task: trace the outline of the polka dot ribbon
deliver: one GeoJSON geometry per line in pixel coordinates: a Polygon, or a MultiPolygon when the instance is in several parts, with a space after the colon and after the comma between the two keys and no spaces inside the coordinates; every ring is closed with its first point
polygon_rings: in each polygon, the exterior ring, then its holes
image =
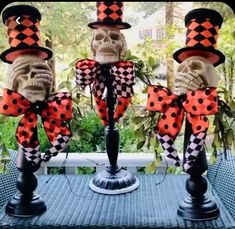
{"type": "MultiPolygon", "coordinates": [[[[96,104],[96,109],[99,116],[101,120],[103,125],[105,126],[109,124],[108,117],[108,111],[106,102],[105,97],[106,80],[102,74],[102,65],[93,60],[85,59],[77,61],[75,65],[76,69],[76,83],[82,87],[93,84],[92,91],[94,95],[96,104]]],[[[124,115],[125,111],[131,100],[133,94],[134,76],[134,66],[132,62],[128,61],[121,61],[110,64],[110,73],[113,78],[112,85],[114,90],[114,94],[116,98],[116,107],[114,113],[114,120],[117,121],[124,115]]]]}
{"type": "Polygon", "coordinates": [[[37,164],[43,161],[47,161],[53,156],[57,155],[61,151],[66,148],[68,142],[72,135],[71,131],[67,126],[66,121],[70,120],[73,117],[72,112],[72,101],[71,94],[66,92],[61,92],[50,95],[46,100],[42,101],[37,101],[34,103],[32,103],[20,94],[14,91],[7,89],[3,89],[2,99],[0,102],[0,113],[6,115],[15,117],[24,114],[18,125],[16,132],[16,138],[21,150],[25,153],[26,159],[31,162],[37,164]],[[51,148],[46,152],[42,159],[39,150],[39,145],[37,133],[37,115],[41,116],[43,126],[49,140],[51,144],[51,148]]]}
{"type": "Polygon", "coordinates": [[[209,87],[196,90],[197,91],[191,91],[185,94],[179,96],[172,93],[167,87],[151,85],[152,86],[148,86],[148,90],[147,109],[151,111],[161,112],[162,114],[155,127],[155,131],[160,142],[167,156],[175,161],[176,166],[180,166],[180,160],[174,145],[174,141],[181,129],[185,113],[187,119],[191,125],[192,130],[192,134],[185,156],[186,160],[184,166],[185,171],[189,170],[193,165],[193,163],[204,144],[206,135],[209,125],[206,115],[212,115],[218,113],[218,101],[216,88],[209,87]]]}

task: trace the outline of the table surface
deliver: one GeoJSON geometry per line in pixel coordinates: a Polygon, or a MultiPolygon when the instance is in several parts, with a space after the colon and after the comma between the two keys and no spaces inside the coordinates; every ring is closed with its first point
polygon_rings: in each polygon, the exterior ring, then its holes
{"type": "Polygon", "coordinates": [[[68,175],[67,177],[76,195],[72,193],[68,181],[64,175],[55,175],[46,183],[50,177],[49,175],[42,175],[37,177],[39,184],[36,193],[40,195],[45,201],[47,206],[47,210],[44,214],[30,218],[22,218],[12,217],[5,214],[4,207],[0,212],[0,229],[11,228],[25,228],[42,228],[46,229],[55,228],[132,228],[235,228],[235,222],[217,195],[215,191],[211,191],[210,183],[206,195],[216,202],[220,210],[220,215],[217,219],[206,221],[192,221],[184,220],[176,214],[179,203],[188,195],[185,189],[185,182],[188,175],[167,175],[163,183],[156,185],[156,183],[162,181],[163,175],[138,175],[140,183],[140,187],[136,190],[130,193],[118,195],[104,195],[96,193],[89,189],[88,185],[93,175],[68,175]]]}

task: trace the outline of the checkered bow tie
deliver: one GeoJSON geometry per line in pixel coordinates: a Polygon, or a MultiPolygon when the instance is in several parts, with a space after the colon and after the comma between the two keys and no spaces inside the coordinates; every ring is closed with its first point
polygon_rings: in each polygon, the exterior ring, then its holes
{"type": "Polygon", "coordinates": [[[155,127],[155,131],[160,142],[167,156],[175,161],[176,166],[180,166],[180,160],[173,142],[181,129],[185,113],[187,119],[191,125],[192,129],[192,133],[188,147],[186,151],[184,167],[185,171],[192,167],[199,153],[202,149],[205,142],[206,135],[209,125],[206,115],[212,115],[218,113],[218,102],[216,88],[209,87],[196,90],[197,91],[191,91],[179,96],[172,93],[168,88],[160,86],[149,86],[148,90],[147,109],[151,111],[155,111],[163,113],[156,126],[155,127]]]}
{"type": "MultiPolygon", "coordinates": [[[[76,62],[75,67],[76,65],[76,83],[83,87],[93,84],[92,89],[95,99],[96,103],[96,107],[98,114],[102,121],[103,125],[108,125],[108,118],[107,105],[105,99],[104,100],[105,95],[104,94],[106,86],[106,79],[102,71],[102,66],[97,62],[93,60],[87,59],[83,59],[85,60],[80,60],[76,62]]],[[[116,121],[123,116],[133,94],[134,76],[134,66],[132,62],[128,61],[120,61],[108,65],[110,69],[109,70],[112,77],[112,84],[114,92],[117,102],[116,108],[114,114],[114,120],[116,121]]]]}
{"type": "Polygon", "coordinates": [[[49,161],[52,156],[56,156],[59,152],[66,148],[68,142],[72,135],[70,129],[66,126],[66,122],[72,118],[72,103],[71,94],[66,92],[61,92],[50,95],[47,99],[43,101],[39,101],[32,103],[20,94],[14,91],[7,89],[3,89],[3,94],[2,99],[0,102],[0,113],[5,115],[12,116],[18,116],[24,113],[24,115],[20,121],[16,131],[16,135],[17,141],[19,145],[19,150],[23,151],[25,156],[27,160],[33,164],[39,164],[43,161],[49,161]],[[42,159],[39,149],[39,145],[37,133],[37,115],[40,115],[41,117],[44,129],[51,144],[51,148],[45,153],[42,159]]]}

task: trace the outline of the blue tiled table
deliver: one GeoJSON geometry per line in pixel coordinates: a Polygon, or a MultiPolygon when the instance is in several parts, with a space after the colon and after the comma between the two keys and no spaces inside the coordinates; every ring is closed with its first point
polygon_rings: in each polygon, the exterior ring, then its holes
{"type": "Polygon", "coordinates": [[[162,181],[162,175],[138,175],[140,182],[140,187],[136,190],[130,193],[119,195],[110,196],[95,193],[89,189],[88,185],[92,175],[71,175],[67,176],[76,195],[73,194],[64,175],[56,175],[52,177],[48,183],[46,183],[50,176],[43,175],[38,177],[39,183],[37,192],[45,201],[48,209],[43,215],[24,219],[11,217],[5,214],[3,207],[0,212],[0,229],[10,228],[13,229],[21,228],[25,229],[30,228],[42,228],[46,229],[57,228],[64,228],[68,229],[73,228],[231,228],[235,228],[235,221],[223,204],[215,191],[211,193],[211,185],[209,184],[207,195],[216,202],[220,209],[221,214],[219,218],[208,221],[186,221],[176,215],[177,209],[179,204],[187,194],[185,186],[186,175],[168,175],[163,183],[156,186],[156,182],[162,181]]]}

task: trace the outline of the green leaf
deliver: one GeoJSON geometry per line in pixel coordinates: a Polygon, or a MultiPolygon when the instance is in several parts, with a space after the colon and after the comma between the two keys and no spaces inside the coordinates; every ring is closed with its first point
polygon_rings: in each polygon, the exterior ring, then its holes
{"type": "Polygon", "coordinates": [[[214,135],[214,138],[212,143],[212,147],[213,147],[215,151],[217,151],[221,148],[222,144],[222,140],[218,132],[217,131],[214,135]]]}
{"type": "Polygon", "coordinates": [[[231,110],[235,112],[235,100],[233,99],[232,99],[229,105],[230,105],[230,108],[233,109],[231,110]]]}
{"type": "Polygon", "coordinates": [[[7,173],[8,171],[7,164],[11,161],[11,157],[9,152],[6,148],[5,144],[3,142],[2,146],[2,150],[0,154],[0,173],[7,173]]]}
{"type": "Polygon", "coordinates": [[[136,146],[137,150],[139,150],[144,146],[145,142],[145,140],[143,140],[137,143],[137,148],[136,146]]]}
{"type": "Polygon", "coordinates": [[[209,160],[209,164],[215,164],[217,160],[217,157],[213,155],[212,155],[209,160]]]}
{"type": "Polygon", "coordinates": [[[4,124],[5,121],[8,117],[4,115],[0,115],[0,124],[4,124]]]}
{"type": "Polygon", "coordinates": [[[134,124],[138,124],[144,121],[147,117],[143,116],[136,116],[131,119],[134,124]]]}
{"type": "Polygon", "coordinates": [[[148,174],[154,174],[156,171],[156,166],[155,161],[153,161],[148,164],[146,166],[145,172],[148,174]]]}
{"type": "Polygon", "coordinates": [[[145,86],[145,87],[142,91],[143,94],[147,94],[148,88],[148,86],[145,86]]]}
{"type": "Polygon", "coordinates": [[[232,129],[231,128],[229,129],[225,132],[225,137],[224,135],[225,141],[225,148],[230,148],[233,143],[234,139],[234,134],[232,129]]]}
{"type": "Polygon", "coordinates": [[[153,68],[156,66],[156,62],[152,56],[149,56],[148,61],[149,66],[153,68]]]}
{"type": "Polygon", "coordinates": [[[71,86],[71,82],[67,81],[62,81],[64,82],[61,82],[58,86],[57,90],[60,90],[65,88],[69,90],[70,92],[72,88],[71,86]]]}

